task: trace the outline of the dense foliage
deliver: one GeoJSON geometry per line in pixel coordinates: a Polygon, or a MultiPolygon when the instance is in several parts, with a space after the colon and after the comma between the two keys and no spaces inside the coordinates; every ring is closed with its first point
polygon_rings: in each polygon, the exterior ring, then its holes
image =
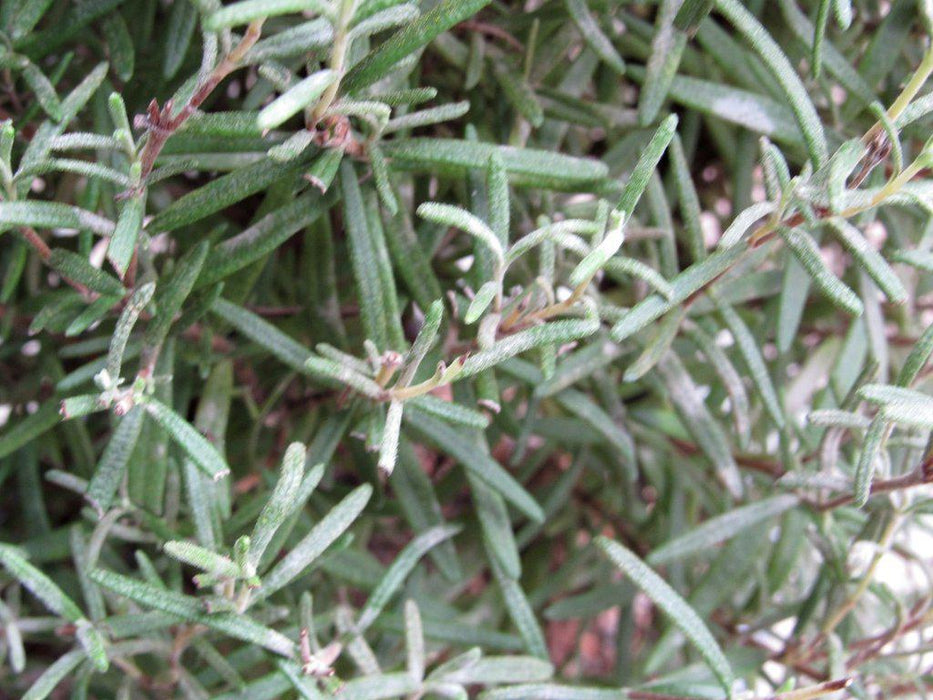
{"type": "Polygon", "coordinates": [[[932,4],[929,0],[525,0],[14,0],[0,4],[0,373],[0,695],[5,697],[456,698],[517,699],[923,697],[933,689],[930,542],[933,407],[927,363],[933,349],[932,4]]]}

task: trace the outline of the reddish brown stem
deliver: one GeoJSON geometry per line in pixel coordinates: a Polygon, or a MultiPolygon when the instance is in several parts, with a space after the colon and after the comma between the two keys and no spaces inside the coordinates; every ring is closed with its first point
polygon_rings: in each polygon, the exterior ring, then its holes
{"type": "Polygon", "coordinates": [[[151,172],[157,158],[167,141],[201,105],[220,83],[224,79],[238,67],[246,53],[259,39],[263,21],[259,20],[250,24],[240,42],[211,72],[197,87],[188,101],[177,114],[173,116],[174,106],[170,100],[160,109],[157,101],[153,99],[149,104],[146,115],[137,117],[137,122],[146,126],[148,130],[148,139],[140,155],[141,171],[141,181],[144,182],[151,172]]]}

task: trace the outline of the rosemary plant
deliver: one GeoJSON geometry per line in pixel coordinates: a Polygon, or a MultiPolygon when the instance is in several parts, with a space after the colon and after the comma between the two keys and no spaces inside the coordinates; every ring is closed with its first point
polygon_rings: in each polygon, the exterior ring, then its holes
{"type": "Polygon", "coordinates": [[[930,531],[933,509],[933,401],[928,364],[933,348],[933,3],[928,0],[235,0],[4,0],[0,5],[0,487],[0,696],[32,698],[450,698],[586,700],[774,699],[926,697],[933,690],[930,531]]]}

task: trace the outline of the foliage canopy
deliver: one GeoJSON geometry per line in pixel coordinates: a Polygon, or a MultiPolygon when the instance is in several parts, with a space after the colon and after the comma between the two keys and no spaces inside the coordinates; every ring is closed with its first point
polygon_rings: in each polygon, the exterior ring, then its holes
{"type": "Polygon", "coordinates": [[[933,470],[933,402],[927,365],[933,348],[933,93],[930,0],[527,0],[83,0],[5,0],[0,6],[0,112],[0,423],[0,694],[21,697],[276,697],[558,699],[924,697],[932,688],[929,536],[933,470]]]}

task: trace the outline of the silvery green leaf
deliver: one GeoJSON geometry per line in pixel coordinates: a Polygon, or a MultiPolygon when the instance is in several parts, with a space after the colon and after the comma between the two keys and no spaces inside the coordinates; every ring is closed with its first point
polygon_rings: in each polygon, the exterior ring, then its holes
{"type": "Polygon", "coordinates": [[[491,156],[496,153],[500,154],[511,184],[559,189],[569,189],[586,187],[604,179],[608,173],[607,167],[599,161],[532,149],[507,147],[486,143],[437,138],[395,139],[382,145],[385,154],[391,158],[393,168],[406,170],[425,171],[451,176],[464,176],[468,170],[485,168],[491,156]]]}
{"type": "Polygon", "coordinates": [[[246,24],[255,20],[286,14],[312,11],[324,15],[330,15],[332,11],[329,3],[324,0],[242,0],[216,10],[207,16],[203,21],[205,31],[215,32],[231,27],[246,24]]]}
{"type": "Polygon", "coordinates": [[[501,568],[496,559],[491,559],[490,563],[496,582],[505,602],[506,608],[512,620],[524,642],[525,648],[530,654],[542,659],[548,659],[548,652],[542,629],[525,593],[518,581],[508,576],[501,568]]]}
{"type": "Polygon", "coordinates": [[[215,481],[223,478],[229,474],[230,470],[225,460],[211,443],[189,423],[169,407],[154,398],[148,398],[143,405],[145,409],[166,431],[202,471],[215,481]]]}
{"type": "Polygon", "coordinates": [[[62,655],[47,667],[34,682],[23,696],[23,700],[42,700],[51,694],[61,681],[73,674],[78,665],[87,658],[84,650],[76,648],[62,655]]]}
{"type": "Polygon", "coordinates": [[[492,685],[499,683],[527,683],[547,680],[552,676],[554,669],[550,663],[537,657],[521,656],[502,656],[480,658],[474,665],[444,675],[443,679],[448,682],[453,682],[465,685],[480,684],[492,685]]]}
{"type": "Polygon", "coordinates": [[[224,299],[217,299],[211,308],[213,312],[232,325],[251,340],[264,347],[273,355],[290,367],[299,371],[305,371],[305,364],[311,355],[310,351],[293,339],[283,333],[270,323],[251,312],[224,299]]]}
{"type": "Polygon", "coordinates": [[[698,388],[678,357],[672,353],[667,353],[657,365],[657,370],[669,393],[669,397],[682,421],[700,448],[713,463],[719,479],[734,497],[742,496],[743,486],[740,474],[728,440],[722,429],[709,413],[698,388]]]}
{"type": "Polygon", "coordinates": [[[338,76],[333,70],[323,69],[301,80],[264,108],[257,117],[258,127],[264,130],[272,129],[277,127],[302,110],[314,105],[324,92],[329,87],[337,80],[338,76]]]}
{"type": "Polygon", "coordinates": [[[577,26],[584,40],[597,55],[619,75],[625,75],[625,61],[619,54],[609,37],[604,33],[588,8],[585,0],[565,0],[566,7],[572,19],[577,26]]]}
{"type": "Polygon", "coordinates": [[[491,0],[442,0],[428,11],[402,29],[371,53],[352,69],[344,81],[344,89],[349,92],[358,91],[376,82],[396,68],[399,62],[428,44],[441,33],[472,16],[488,4],[491,0]]]}
{"type": "Polygon", "coordinates": [[[521,561],[512,525],[505,502],[501,495],[487,486],[475,476],[467,473],[474,508],[483,534],[483,544],[489,556],[494,556],[506,575],[517,580],[521,575],[521,561]]]}
{"type": "Polygon", "coordinates": [[[229,612],[207,613],[201,600],[102,569],[94,569],[89,574],[91,580],[116,594],[130,599],[147,607],[164,612],[186,622],[202,624],[221,633],[265,648],[288,659],[295,656],[295,644],[282,634],[259,623],[245,615],[229,612]]]}
{"type": "Polygon", "coordinates": [[[394,469],[397,457],[403,410],[403,403],[399,401],[390,401],[383,429],[377,466],[384,478],[390,477],[394,469]]]}
{"type": "Polygon", "coordinates": [[[438,526],[420,534],[405,547],[396,557],[382,579],[371,594],[359,614],[356,625],[356,633],[362,633],[370,626],[402,585],[404,580],[426,553],[441,542],[457,534],[461,529],[456,526],[438,526]]]}
{"type": "Polygon", "coordinates": [[[784,91],[789,105],[794,114],[807,145],[810,158],[817,169],[824,165],[829,157],[826,139],[820,119],[812,102],[795,70],[779,46],[760,23],[756,17],[737,0],[716,0],[717,9],[749,43],[769,69],[784,91]]]}
{"type": "Polygon", "coordinates": [[[740,534],[746,529],[764,520],[768,520],[799,504],[799,498],[791,494],[785,494],[764,499],[729,511],[706,521],[683,535],[670,540],[650,553],[646,560],[653,567],[695,554],[740,534]]]}
{"type": "Polygon", "coordinates": [[[410,599],[405,601],[404,615],[405,619],[405,633],[407,656],[407,669],[410,676],[419,682],[423,681],[425,672],[425,646],[420,612],[416,602],[410,599]]]}
{"type": "Polygon", "coordinates": [[[474,474],[488,486],[499,493],[530,518],[537,521],[543,520],[543,514],[539,505],[529,493],[497,462],[488,455],[475,449],[474,444],[454,428],[424,414],[417,410],[408,410],[406,414],[406,420],[410,428],[441,448],[474,474]]]}
{"type": "Polygon", "coordinates": [[[618,569],[627,575],[670,619],[696,647],[720,682],[727,695],[731,695],[734,676],[729,663],[718,644],[702,620],[683,598],[637,556],[620,544],[603,536],[598,536],[595,543],[618,569]]]}
{"type": "Polygon", "coordinates": [[[503,339],[492,348],[478,352],[466,359],[459,377],[463,378],[471,376],[494,366],[509,358],[535,348],[553,344],[559,345],[591,336],[599,330],[600,326],[598,318],[551,321],[542,325],[517,332],[503,339]]]}
{"type": "MultiPolygon", "coordinates": [[[[297,442],[289,445],[283,458],[282,465],[275,487],[265,504],[256,522],[250,537],[250,545],[248,560],[253,567],[258,567],[261,558],[277,530],[293,510],[295,498],[302,482],[307,454],[305,446],[297,442]]],[[[323,468],[321,464],[313,470],[318,482],[323,474],[323,468]]]]}
{"type": "Polygon", "coordinates": [[[882,411],[881,411],[875,415],[866,431],[862,444],[856,468],[854,483],[854,504],[858,507],[863,507],[867,502],[871,494],[871,486],[877,461],[892,427],[882,411]]]}
{"type": "Polygon", "coordinates": [[[650,125],[655,119],[667,95],[668,90],[680,64],[681,57],[686,45],[686,35],[674,28],[674,21],[683,0],[662,0],[657,16],[655,33],[652,40],[650,56],[647,63],[645,81],[639,97],[638,111],[640,125],[645,126],[650,125]]]}
{"type": "Polygon", "coordinates": [[[636,206],[647,186],[649,178],[654,171],[676,131],[678,123],[677,115],[670,115],[661,123],[649,142],[642,152],[626,183],[616,209],[625,212],[634,212],[636,206]]]}
{"type": "Polygon", "coordinates": [[[810,236],[798,229],[783,229],[780,234],[800,264],[808,273],[818,288],[837,306],[855,316],[861,315],[864,309],[862,301],[853,291],[831,272],[822,258],[818,247],[810,236]]]}
{"type": "Polygon", "coordinates": [[[136,406],[121,418],[101,457],[94,474],[87,488],[86,497],[101,516],[110,509],[115,495],[126,473],[127,466],[139,439],[145,413],[142,407],[136,406]]]}
{"type": "Polygon", "coordinates": [[[228,557],[219,554],[191,542],[178,540],[164,543],[163,550],[173,558],[202,570],[219,578],[237,578],[241,573],[240,568],[228,557]]]}
{"type": "Polygon", "coordinates": [[[150,282],[141,286],[133,292],[119,317],[111,339],[108,351],[106,368],[111,378],[115,380],[120,377],[124,354],[131,333],[140,315],[152,299],[156,288],[155,283],[150,282]]]}
{"type": "Polygon", "coordinates": [[[37,598],[52,612],[72,622],[76,622],[84,617],[83,613],[73,600],[68,596],[46,575],[27,560],[17,548],[8,544],[0,543],[0,565],[37,598]]]}
{"type": "Polygon", "coordinates": [[[487,428],[490,422],[489,417],[484,413],[450,401],[446,401],[430,394],[426,394],[406,400],[406,404],[414,407],[426,414],[440,419],[452,424],[481,429],[487,428]]]}
{"type": "Polygon", "coordinates": [[[700,290],[723,274],[739,260],[744,252],[744,246],[733,246],[716,251],[701,262],[692,265],[671,280],[674,294],[667,298],[657,294],[650,295],[630,309],[612,328],[611,336],[614,341],[620,342],[647,326],[700,290]]]}
{"type": "Polygon", "coordinates": [[[470,304],[464,317],[464,322],[468,324],[474,323],[481,317],[495,297],[500,287],[499,283],[495,280],[491,280],[484,283],[477,292],[470,304]]]}
{"type": "Polygon", "coordinates": [[[300,574],[313,562],[350,526],[363,510],[372,495],[372,486],[368,484],[361,484],[321,519],[301,541],[294,546],[284,558],[263,577],[262,586],[258,593],[258,598],[267,598],[289,583],[300,574]]]}
{"type": "Polygon", "coordinates": [[[406,696],[419,690],[420,684],[406,672],[398,672],[387,674],[375,674],[354,679],[347,682],[341,686],[340,695],[344,700],[378,700],[406,696]]]}
{"type": "Polygon", "coordinates": [[[889,301],[898,304],[904,304],[908,297],[908,292],[894,271],[857,228],[844,219],[836,217],[828,220],[829,226],[852,256],[885,294],[889,301]]]}
{"type": "Polygon", "coordinates": [[[436,223],[459,229],[473,236],[487,247],[501,264],[504,260],[504,251],[498,236],[491,230],[487,224],[472,214],[456,206],[433,202],[426,202],[418,207],[417,214],[423,218],[436,223]]]}
{"type": "Polygon", "coordinates": [[[126,291],[121,283],[111,275],[91,265],[89,261],[83,256],[57,247],[52,252],[48,260],[48,264],[67,278],[85,286],[89,289],[104,295],[113,296],[122,298],[126,291]]]}

